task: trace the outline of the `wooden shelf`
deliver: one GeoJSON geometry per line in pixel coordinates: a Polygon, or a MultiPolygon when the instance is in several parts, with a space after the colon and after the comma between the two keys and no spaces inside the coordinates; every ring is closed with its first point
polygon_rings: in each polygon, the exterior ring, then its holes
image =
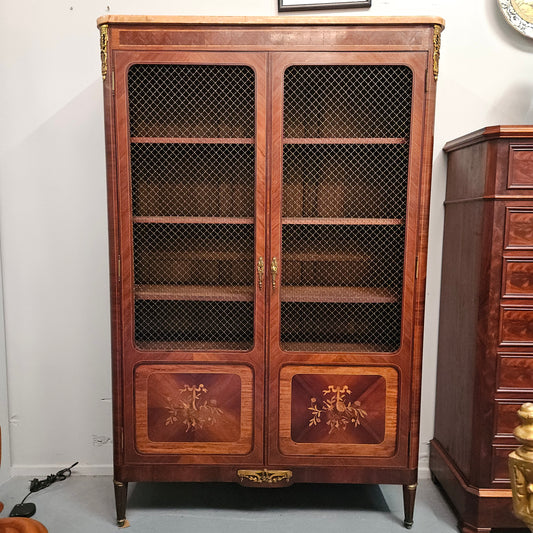
{"type": "Polygon", "coordinates": [[[139,256],[153,257],[155,261],[161,261],[162,259],[166,261],[186,261],[190,260],[205,261],[250,261],[250,268],[254,270],[253,256],[253,252],[237,251],[209,250],[163,251],[149,251],[138,250],[139,256]]]}
{"type": "Polygon", "coordinates": [[[336,303],[393,303],[398,301],[398,298],[392,290],[386,288],[364,287],[347,287],[337,286],[333,287],[317,286],[282,286],[281,291],[281,302],[313,302],[336,303]]]}
{"type": "Polygon", "coordinates": [[[373,353],[393,353],[398,350],[392,346],[384,344],[358,343],[338,343],[300,342],[282,342],[280,343],[282,351],[299,352],[310,352],[314,353],[319,352],[324,352],[328,353],[335,352],[354,353],[367,355],[373,353]]]}
{"type": "Polygon", "coordinates": [[[247,286],[235,286],[171,285],[135,285],[135,296],[136,300],[160,300],[183,301],[254,301],[254,288],[247,286]]]}
{"type": "Polygon", "coordinates": [[[201,217],[191,216],[133,216],[133,223],[146,224],[239,224],[243,225],[248,224],[254,224],[255,220],[253,217],[209,217],[205,216],[201,217]]]}
{"type": "Polygon", "coordinates": [[[182,342],[168,341],[136,341],[135,344],[138,349],[148,351],[167,351],[171,352],[178,351],[248,351],[254,347],[248,342],[232,342],[208,341],[204,342],[198,341],[186,341],[182,342]]]}
{"type": "Polygon", "coordinates": [[[282,217],[282,225],[362,225],[404,225],[404,220],[400,218],[361,218],[313,217],[282,217]]]}
{"type": "Polygon", "coordinates": [[[211,137],[139,137],[130,137],[130,143],[149,144],[255,144],[255,138],[233,138],[211,137]]]}
{"type": "Polygon", "coordinates": [[[312,250],[303,250],[296,252],[284,252],[282,257],[283,261],[300,261],[304,262],[315,261],[321,262],[322,261],[326,262],[333,261],[369,261],[375,258],[373,254],[337,252],[320,251],[312,250]]]}
{"type": "Polygon", "coordinates": [[[407,143],[407,138],[355,138],[352,137],[348,138],[283,138],[283,144],[403,144],[407,143]]]}
{"type": "MultiPolygon", "coordinates": [[[[361,218],[295,217],[282,217],[282,225],[324,225],[367,226],[371,225],[380,226],[400,226],[404,224],[404,220],[400,218],[361,218]]],[[[133,222],[140,224],[232,224],[244,225],[255,223],[255,218],[251,217],[247,217],[185,216],[133,216],[133,222]]]]}

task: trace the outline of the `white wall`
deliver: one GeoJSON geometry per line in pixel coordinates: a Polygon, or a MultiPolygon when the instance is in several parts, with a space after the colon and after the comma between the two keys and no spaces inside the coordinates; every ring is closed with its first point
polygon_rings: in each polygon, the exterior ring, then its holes
{"type": "MultiPolygon", "coordinates": [[[[0,0],[1,97],[0,127],[0,238],[3,267],[12,460],[15,473],[33,474],[80,460],[80,469],[89,472],[109,471],[111,460],[110,347],[104,147],[99,42],[95,19],[104,13],[198,15],[277,15],[277,0],[177,0],[114,0],[102,1],[62,0],[11,2],[0,0]]],[[[441,247],[446,164],[441,149],[445,141],[487,125],[533,123],[533,42],[511,29],[499,14],[496,0],[374,0],[371,9],[325,12],[332,15],[440,15],[448,24],[443,35],[437,99],[434,171],[431,212],[422,415],[422,466],[427,463],[427,443],[432,435],[441,247]]]]}
{"type": "Polygon", "coordinates": [[[3,303],[3,293],[1,275],[2,271],[0,262],[0,418],[1,440],[1,448],[0,453],[1,457],[0,470],[0,484],[9,479],[11,471],[10,454],[9,422],[8,420],[9,414],[7,388],[7,371],[6,360],[5,339],[3,303]]]}

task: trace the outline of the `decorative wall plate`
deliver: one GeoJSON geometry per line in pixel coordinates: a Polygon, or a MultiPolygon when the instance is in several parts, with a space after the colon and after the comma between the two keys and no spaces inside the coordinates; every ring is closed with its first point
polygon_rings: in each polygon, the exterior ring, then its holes
{"type": "Polygon", "coordinates": [[[500,8],[507,22],[522,34],[533,39],[533,0],[498,0],[500,8]]]}

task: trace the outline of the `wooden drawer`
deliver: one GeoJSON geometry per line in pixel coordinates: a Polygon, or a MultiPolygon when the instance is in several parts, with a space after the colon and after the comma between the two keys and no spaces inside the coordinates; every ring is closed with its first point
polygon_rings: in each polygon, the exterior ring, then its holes
{"type": "Polygon", "coordinates": [[[500,344],[505,345],[533,345],[533,307],[527,306],[504,306],[500,307],[500,344]]]}
{"type": "Polygon", "coordinates": [[[503,263],[502,297],[507,298],[511,297],[528,298],[533,298],[533,258],[504,258],[503,263]]]}
{"type": "Polygon", "coordinates": [[[493,446],[492,451],[492,482],[499,483],[509,483],[508,461],[508,457],[511,452],[518,447],[518,443],[516,446],[493,446]]]}
{"type": "Polygon", "coordinates": [[[533,208],[508,207],[506,210],[505,225],[505,236],[504,245],[505,249],[533,249],[533,208]]]}
{"type": "Polygon", "coordinates": [[[529,391],[533,396],[533,354],[500,354],[498,373],[498,391],[510,390],[515,391],[529,391]]]}
{"type": "Polygon", "coordinates": [[[523,189],[533,189],[533,145],[511,145],[509,148],[509,159],[508,180],[507,187],[510,189],[514,189],[518,188],[523,189]]]}
{"type": "Polygon", "coordinates": [[[495,429],[494,433],[496,437],[507,437],[514,440],[513,431],[519,424],[519,420],[517,414],[517,412],[520,407],[526,400],[514,400],[512,401],[496,401],[495,404],[496,410],[495,429]]]}

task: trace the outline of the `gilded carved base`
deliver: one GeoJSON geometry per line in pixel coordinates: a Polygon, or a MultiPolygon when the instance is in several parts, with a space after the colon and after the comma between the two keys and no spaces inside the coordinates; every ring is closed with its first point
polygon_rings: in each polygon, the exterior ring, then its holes
{"type": "Polygon", "coordinates": [[[515,515],[527,525],[533,533],[533,403],[527,403],[522,405],[518,412],[521,423],[514,431],[515,436],[521,445],[517,450],[512,452],[509,456],[509,467],[512,491],[513,495],[513,510],[515,515]]]}

